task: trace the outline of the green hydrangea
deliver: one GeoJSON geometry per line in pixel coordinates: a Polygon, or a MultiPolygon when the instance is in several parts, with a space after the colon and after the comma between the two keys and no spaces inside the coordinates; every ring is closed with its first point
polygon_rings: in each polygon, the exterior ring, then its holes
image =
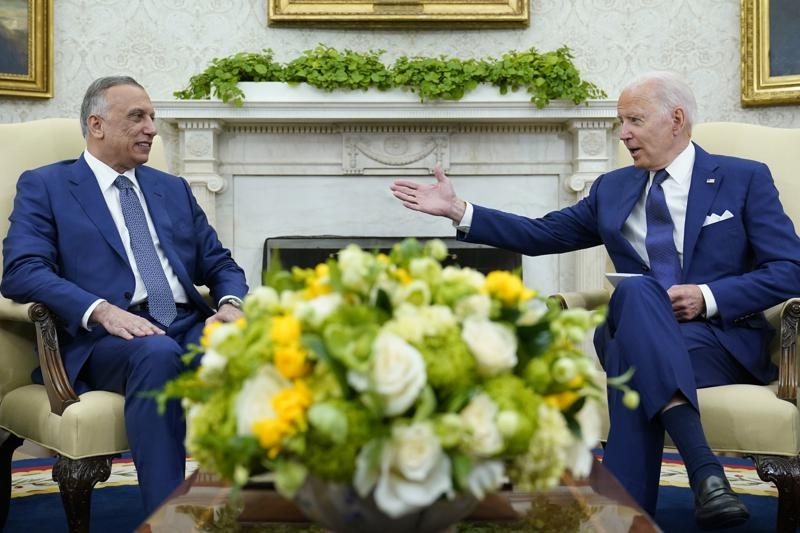
{"type": "Polygon", "coordinates": [[[346,417],[346,437],[343,443],[337,443],[325,432],[310,426],[306,436],[305,449],[302,460],[310,472],[323,479],[349,483],[353,478],[356,462],[356,458],[361,447],[375,435],[375,424],[368,411],[358,403],[336,399],[327,402],[331,407],[339,410],[346,417]]]}
{"type": "Polygon", "coordinates": [[[519,414],[518,427],[515,435],[506,441],[506,453],[511,454],[523,453],[528,447],[529,441],[538,426],[538,408],[543,399],[527,387],[524,380],[512,374],[501,374],[488,380],[484,385],[484,390],[497,405],[500,411],[512,411],[519,414]]]}
{"type": "Polygon", "coordinates": [[[460,333],[456,328],[450,328],[438,335],[424,337],[422,342],[414,344],[425,360],[428,383],[436,390],[441,392],[443,400],[474,385],[476,381],[476,361],[461,338],[460,333]]]}

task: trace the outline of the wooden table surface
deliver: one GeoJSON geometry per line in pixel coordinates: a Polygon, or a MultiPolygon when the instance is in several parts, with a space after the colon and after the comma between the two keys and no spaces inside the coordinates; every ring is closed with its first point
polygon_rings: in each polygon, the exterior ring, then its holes
{"type": "MultiPolygon", "coordinates": [[[[508,490],[491,495],[481,502],[468,518],[452,530],[457,531],[527,532],[536,531],[559,532],[585,532],[630,533],[660,532],[659,528],[625,491],[614,477],[599,462],[594,465],[590,478],[576,481],[567,474],[559,486],[551,490],[531,493],[508,490]]],[[[326,532],[323,528],[313,525],[292,502],[285,499],[268,487],[244,487],[239,499],[232,498],[232,489],[210,475],[196,471],[178,488],[164,504],[137,529],[137,533],[228,532],[326,532]]]]}

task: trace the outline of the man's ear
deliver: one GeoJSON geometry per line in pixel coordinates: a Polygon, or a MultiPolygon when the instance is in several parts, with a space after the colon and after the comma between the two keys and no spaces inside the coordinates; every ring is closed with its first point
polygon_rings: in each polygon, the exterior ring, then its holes
{"type": "Polygon", "coordinates": [[[672,115],[673,129],[673,133],[676,134],[680,133],[686,126],[686,121],[685,112],[682,107],[676,107],[673,111],[672,115]]]}
{"type": "Polygon", "coordinates": [[[89,116],[87,120],[88,136],[99,139],[104,138],[103,123],[102,119],[98,116],[93,114],[89,116]]]}

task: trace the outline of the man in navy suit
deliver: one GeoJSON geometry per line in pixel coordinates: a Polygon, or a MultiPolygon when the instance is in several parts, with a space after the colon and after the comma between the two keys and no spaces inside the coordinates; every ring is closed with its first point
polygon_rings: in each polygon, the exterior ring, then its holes
{"type": "Polygon", "coordinates": [[[81,125],[87,148],[78,159],[63,161],[23,173],[19,180],[8,234],[4,241],[4,271],[0,289],[4,296],[20,302],[41,301],[59,317],[59,339],[67,375],[79,393],[89,389],[124,393],[126,429],[146,511],[150,513],[183,481],[185,473],[185,426],[179,401],[171,402],[163,416],[158,414],[155,401],[141,393],[158,389],[186,369],[181,359],[189,343],[198,343],[205,323],[212,321],[232,321],[242,316],[240,304],[248,289],[245,276],[218,239],[184,179],[145,166],[156,133],[155,110],[144,88],[130,77],[99,78],[88,88],[81,109],[81,125]],[[132,187],[142,229],[137,233],[126,225],[128,214],[122,205],[118,179],[132,187]],[[148,294],[150,271],[165,283],[161,284],[162,301],[171,311],[159,322],[152,316],[155,294],[148,294]],[[153,261],[142,261],[134,234],[145,236],[153,261]],[[206,284],[218,309],[211,308],[194,286],[206,284]]]}
{"type": "Polygon", "coordinates": [[[460,238],[532,255],[561,253],[604,244],[617,272],[643,274],[622,280],[610,300],[607,322],[595,333],[595,346],[608,376],[617,376],[634,366],[632,385],[641,395],[641,405],[633,411],[623,407],[620,392],[609,388],[610,431],[603,461],[649,514],[655,511],[665,429],[683,457],[696,500],[696,520],[702,528],[730,527],[745,522],[750,515],[727,481],[722,467],[708,447],[699,416],[696,388],[738,383],[767,384],[777,376],[766,350],[772,332],[761,311],[800,293],[800,241],[780,202],[769,169],[762,163],[707,153],[689,140],[697,106],[690,87],[672,72],[651,72],[636,79],[623,90],[618,102],[620,137],[630,152],[635,165],[603,174],[593,183],[588,197],[572,206],[532,219],[473,205],[461,200],[440,168],[435,169],[435,185],[397,179],[390,190],[409,209],[452,219],[460,238]],[[658,233],[650,221],[648,193],[657,174],[670,228],[656,253],[649,240],[658,233]],[[674,257],[674,274],[664,277],[661,268],[664,245],[674,257]]]}

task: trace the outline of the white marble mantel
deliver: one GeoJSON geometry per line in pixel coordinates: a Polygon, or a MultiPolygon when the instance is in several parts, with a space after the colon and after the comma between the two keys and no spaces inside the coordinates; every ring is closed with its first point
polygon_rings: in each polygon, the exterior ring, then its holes
{"type": "MultiPolygon", "coordinates": [[[[523,92],[501,96],[493,87],[481,87],[458,102],[421,103],[416,95],[407,92],[353,91],[329,93],[308,87],[268,84],[245,84],[246,103],[239,107],[213,100],[155,101],[157,114],[174,144],[173,168],[190,182],[196,197],[246,273],[251,286],[259,285],[264,238],[291,235],[399,236],[412,235],[454,235],[450,222],[405,210],[388,192],[389,183],[399,175],[425,181],[438,161],[453,179],[461,196],[481,204],[535,217],[572,203],[587,193],[596,176],[614,165],[616,105],[615,101],[593,101],[581,106],[559,101],[538,110],[523,92]]],[[[558,257],[523,259],[525,282],[546,292],[601,287],[604,255],[599,249],[558,257]]]]}

